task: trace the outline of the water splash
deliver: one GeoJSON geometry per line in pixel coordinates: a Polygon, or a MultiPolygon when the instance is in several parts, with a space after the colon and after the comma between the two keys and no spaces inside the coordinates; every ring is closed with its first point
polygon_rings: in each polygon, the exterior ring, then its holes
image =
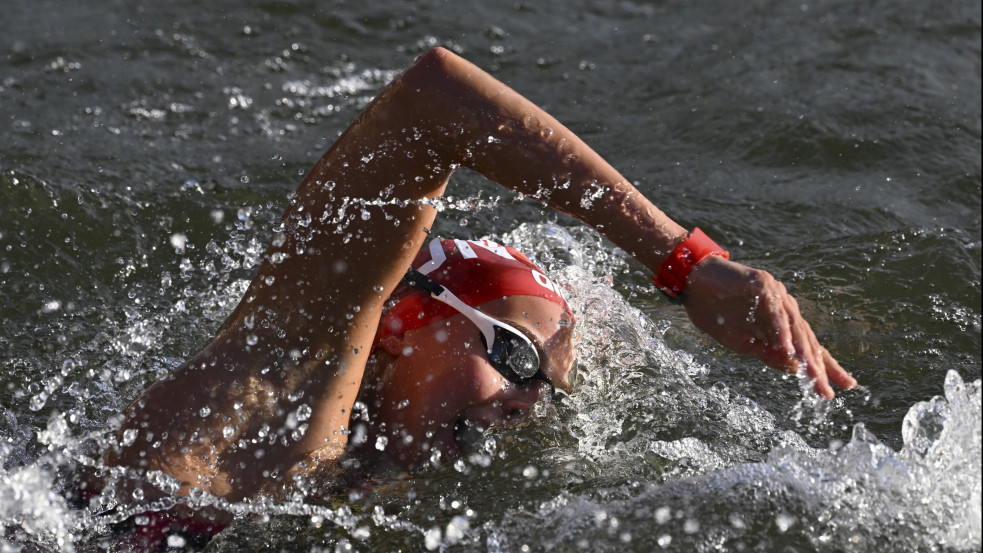
{"type": "Polygon", "coordinates": [[[54,454],[44,454],[39,460],[29,461],[25,448],[27,440],[15,441],[9,431],[18,429],[15,415],[0,406],[0,417],[5,422],[0,428],[0,436],[7,438],[0,442],[0,550],[19,550],[15,543],[32,543],[54,550],[72,552],[80,529],[77,525],[78,517],[69,507],[65,498],[58,493],[56,468],[64,462],[59,451],[69,439],[68,426],[63,416],[52,417],[46,430],[39,432],[39,441],[54,450],[54,454]]]}
{"type": "MultiPolygon", "coordinates": [[[[568,399],[563,423],[576,442],[549,453],[565,484],[554,498],[509,511],[475,528],[461,548],[444,548],[463,551],[479,545],[493,551],[512,551],[529,545],[546,550],[672,550],[917,551],[972,551],[980,548],[981,381],[965,384],[954,370],[946,374],[945,395],[912,406],[902,424],[903,448],[894,452],[858,423],[847,445],[834,441],[830,449],[816,449],[765,409],[718,384],[703,390],[689,376],[700,371],[689,356],[668,350],[656,329],[606,286],[613,268],[610,260],[597,264],[580,261],[577,266],[564,268],[554,280],[567,285],[582,325],[578,381],[582,388],[568,399]]],[[[808,432],[830,431],[825,419],[832,406],[803,400],[789,422],[798,429],[809,414],[808,432]]],[[[563,249],[590,259],[596,256],[589,243],[576,242],[563,249]]],[[[527,243],[534,252],[546,239],[527,243]]],[[[550,230],[567,240],[571,235],[550,230]]]]}
{"type": "MultiPolygon", "coordinates": [[[[900,451],[894,451],[880,443],[859,424],[850,443],[837,450],[811,449],[800,441],[774,451],[765,461],[710,468],[705,474],[640,485],[629,474],[586,492],[561,491],[555,498],[533,505],[531,511],[509,511],[469,535],[468,547],[483,545],[494,551],[513,551],[529,544],[543,550],[657,551],[662,550],[712,551],[729,550],[862,552],[889,551],[974,551],[980,548],[980,381],[965,385],[953,371],[947,376],[945,396],[912,407],[905,421],[911,438],[900,451]]],[[[707,459],[700,451],[694,451],[693,459],[707,459]]]]}
{"type": "MultiPolygon", "coordinates": [[[[887,546],[915,550],[974,550],[980,546],[980,383],[965,384],[953,372],[947,377],[944,396],[913,405],[903,423],[904,446],[897,452],[883,445],[860,424],[846,444],[825,449],[809,447],[795,420],[785,420],[721,384],[701,384],[707,369],[685,352],[673,351],[662,339],[663,327],[629,304],[614,287],[632,273],[631,263],[591,231],[525,224],[500,240],[517,245],[543,266],[563,289],[579,318],[580,359],[575,377],[579,389],[556,405],[557,417],[492,435],[479,451],[452,464],[445,463],[410,482],[388,484],[375,491],[322,499],[301,494],[289,500],[233,504],[205,495],[145,502],[98,521],[87,512],[72,510],[62,498],[58,470],[90,462],[91,443],[112,426],[75,406],[95,404],[113,413],[153,375],[179,362],[161,354],[165,329],[176,320],[221,320],[241,294],[246,281],[238,275],[259,263],[262,247],[248,238],[207,245],[204,259],[184,264],[160,278],[163,301],[123,309],[124,318],[82,348],[80,355],[114,343],[101,357],[60,365],[61,384],[36,387],[48,406],[69,407],[34,437],[29,426],[5,411],[3,464],[0,481],[0,521],[10,548],[27,544],[67,551],[99,534],[108,523],[145,510],[166,508],[177,502],[218,507],[241,517],[210,546],[209,551],[237,551],[257,543],[282,543],[296,549],[390,550],[413,546],[443,551],[545,549],[640,550],[729,550],[878,551],[887,546]],[[189,293],[202,300],[193,314],[177,302],[189,293]],[[145,348],[143,357],[133,354],[135,342],[145,348]],[[502,502],[502,490],[514,491],[502,502]]],[[[174,487],[148,473],[147,480],[164,490],[174,487]]],[[[238,222],[249,226],[254,214],[245,213],[238,222]]],[[[308,414],[296,412],[298,428],[308,414]]]]}

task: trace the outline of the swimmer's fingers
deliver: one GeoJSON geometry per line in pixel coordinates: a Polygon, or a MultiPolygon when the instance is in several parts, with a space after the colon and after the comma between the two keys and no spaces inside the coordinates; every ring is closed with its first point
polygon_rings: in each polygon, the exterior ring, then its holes
{"type": "Polygon", "coordinates": [[[848,390],[856,387],[858,383],[854,377],[837,362],[827,350],[823,348],[826,370],[826,374],[830,382],[842,389],[848,390]]]}
{"type": "Polygon", "coordinates": [[[770,330],[762,329],[765,333],[750,353],[773,368],[794,374],[804,367],[807,377],[812,381],[815,394],[830,400],[835,396],[831,383],[847,390],[857,385],[855,381],[839,364],[826,348],[822,346],[808,323],[802,316],[797,302],[779,281],[767,280],[767,289],[761,297],[759,309],[760,317],[767,320],[770,330]]]}
{"type": "Polygon", "coordinates": [[[845,371],[828,350],[819,343],[818,339],[808,323],[802,316],[799,310],[798,303],[782,288],[784,295],[782,303],[787,319],[791,342],[795,352],[791,356],[794,361],[805,367],[807,376],[812,380],[814,389],[817,394],[827,399],[832,399],[835,395],[830,383],[846,390],[856,386],[856,380],[845,371]]]}
{"type": "Polygon", "coordinates": [[[687,297],[684,304],[692,321],[723,345],[739,353],[754,356],[770,367],[794,374],[804,366],[817,394],[828,399],[835,396],[829,382],[848,389],[857,383],[819,343],[811,328],[801,315],[798,304],[781,283],[776,280],[768,273],[718,258],[708,258],[694,269],[687,284],[687,297]]]}
{"type": "Polygon", "coordinates": [[[826,362],[831,357],[819,343],[814,333],[808,324],[801,316],[796,305],[794,314],[789,314],[793,319],[792,323],[793,333],[793,342],[795,349],[794,359],[804,366],[808,377],[812,381],[814,392],[826,399],[832,399],[835,395],[828,381],[826,362]]]}

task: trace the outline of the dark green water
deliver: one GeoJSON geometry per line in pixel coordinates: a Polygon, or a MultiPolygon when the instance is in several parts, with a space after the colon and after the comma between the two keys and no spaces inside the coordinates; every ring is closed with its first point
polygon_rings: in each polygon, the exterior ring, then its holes
{"type": "Polygon", "coordinates": [[[264,250],[270,228],[301,176],[389,79],[429,47],[440,44],[459,52],[539,104],[581,135],[669,214],[688,227],[699,225],[745,263],[769,269],[789,286],[823,341],[864,386],[824,405],[810,399],[798,382],[707,344],[678,311],[659,298],[635,264],[607,251],[579,224],[513,198],[475,175],[460,174],[452,185],[455,198],[499,198],[497,208],[445,210],[437,230],[445,236],[505,236],[552,263],[558,280],[577,285],[571,299],[585,315],[580,389],[546,422],[491,441],[487,453],[428,473],[399,493],[341,510],[295,504],[263,506],[270,517],[237,523],[213,550],[397,550],[541,550],[968,551],[980,549],[981,205],[981,9],[978,2],[559,2],[89,2],[12,0],[0,7],[0,547],[80,548],[96,533],[90,518],[63,505],[56,473],[83,458],[85,438],[105,434],[113,416],[148,384],[200,347],[236,302],[264,250]]]}

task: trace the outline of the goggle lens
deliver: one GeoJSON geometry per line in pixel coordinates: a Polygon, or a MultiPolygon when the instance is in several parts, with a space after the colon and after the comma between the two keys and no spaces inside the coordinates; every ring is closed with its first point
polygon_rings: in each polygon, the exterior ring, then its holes
{"type": "Polygon", "coordinates": [[[519,386],[525,387],[534,379],[541,379],[550,385],[551,390],[555,390],[553,383],[541,368],[541,361],[538,351],[529,338],[505,324],[486,315],[464,303],[445,287],[413,268],[409,269],[403,282],[429,292],[432,297],[452,307],[474,323],[479,328],[482,342],[489,357],[490,364],[509,381],[519,386]],[[488,339],[493,331],[493,342],[489,348],[488,339]]]}
{"type": "MultiPolygon", "coordinates": [[[[535,347],[525,336],[519,335],[500,326],[495,325],[495,341],[488,356],[492,365],[509,380],[514,383],[523,386],[527,384],[530,380],[540,375],[540,357],[535,347]]],[[[542,379],[549,381],[545,374],[541,374],[542,379]]]]}

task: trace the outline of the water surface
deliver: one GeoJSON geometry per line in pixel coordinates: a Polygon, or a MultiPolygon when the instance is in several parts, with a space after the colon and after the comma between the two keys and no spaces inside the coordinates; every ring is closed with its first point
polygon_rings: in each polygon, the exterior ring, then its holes
{"type": "Polygon", "coordinates": [[[825,404],[811,398],[802,383],[710,344],[654,291],[642,269],[578,224],[514,197],[474,174],[458,174],[437,231],[448,237],[492,236],[528,249],[571,289],[583,331],[578,391],[528,427],[490,438],[482,452],[365,499],[252,506],[266,515],[237,521],[210,549],[380,550],[845,551],[971,551],[980,549],[981,210],[981,10],[978,2],[624,2],[249,2],[90,3],[15,0],[0,7],[0,538],[3,548],[81,549],[103,530],[88,514],[68,508],[58,475],[94,457],[90,444],[111,429],[112,419],[142,389],[196,351],[235,305],[259,260],[287,197],[316,159],[383,86],[418,54],[438,44],[459,52],[547,109],[579,134],[684,226],[701,226],[742,261],[771,270],[791,288],[823,341],[864,386],[825,404]]]}

